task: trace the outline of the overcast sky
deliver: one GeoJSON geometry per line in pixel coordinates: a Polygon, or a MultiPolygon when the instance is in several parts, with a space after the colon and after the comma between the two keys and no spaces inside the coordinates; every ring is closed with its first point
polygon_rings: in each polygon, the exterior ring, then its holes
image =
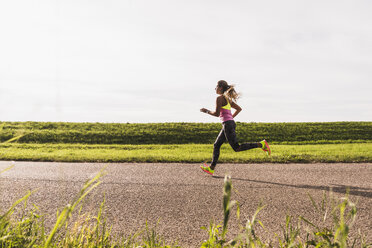
{"type": "Polygon", "coordinates": [[[234,84],[242,96],[237,102],[244,110],[236,117],[236,121],[249,122],[340,121],[372,121],[372,0],[277,1],[175,0],[131,0],[112,1],[108,0],[31,0],[0,0],[0,121],[53,121],[100,122],[219,122],[217,118],[198,112],[201,107],[214,109],[216,95],[214,89],[218,80],[222,79],[234,84]]]}

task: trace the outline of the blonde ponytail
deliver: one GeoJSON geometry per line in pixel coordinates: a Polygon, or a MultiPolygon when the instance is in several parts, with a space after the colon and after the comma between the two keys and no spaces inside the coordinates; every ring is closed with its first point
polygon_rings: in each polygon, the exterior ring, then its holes
{"type": "Polygon", "coordinates": [[[219,81],[218,82],[218,86],[222,88],[223,92],[223,95],[231,101],[236,102],[237,100],[240,96],[240,94],[236,92],[235,87],[234,85],[229,85],[226,81],[222,80],[221,80],[219,81]]]}
{"type": "Polygon", "coordinates": [[[229,85],[229,88],[223,93],[225,97],[226,97],[231,101],[236,102],[237,100],[240,96],[240,94],[236,92],[235,87],[234,85],[229,85]]]}

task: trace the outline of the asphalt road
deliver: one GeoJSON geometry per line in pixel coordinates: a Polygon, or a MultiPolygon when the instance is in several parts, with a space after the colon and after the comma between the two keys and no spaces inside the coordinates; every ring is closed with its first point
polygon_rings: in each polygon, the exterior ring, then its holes
{"type": "MultiPolygon", "coordinates": [[[[268,240],[275,239],[274,232],[281,234],[281,225],[285,224],[285,214],[291,214],[296,222],[299,214],[309,219],[320,221],[320,217],[314,210],[308,193],[319,203],[324,192],[332,188],[335,197],[342,197],[349,187],[351,200],[357,202],[358,212],[357,222],[353,228],[352,236],[360,229],[372,241],[372,164],[220,164],[213,177],[202,172],[197,164],[158,164],[124,163],[107,164],[97,163],[58,163],[36,162],[15,162],[14,168],[0,175],[0,204],[2,211],[25,194],[29,190],[38,190],[30,197],[29,204],[34,203],[46,214],[47,220],[46,224],[50,226],[55,219],[56,211],[72,201],[81,188],[85,181],[97,174],[106,165],[107,175],[102,179],[103,183],[88,196],[84,205],[87,210],[93,213],[97,211],[104,195],[106,199],[106,215],[116,234],[130,234],[145,226],[147,220],[151,227],[158,222],[156,230],[166,240],[176,241],[186,247],[197,247],[209,235],[199,227],[208,225],[212,219],[218,223],[223,220],[222,203],[223,178],[225,174],[231,175],[233,186],[239,193],[233,193],[232,199],[239,201],[241,205],[241,221],[244,225],[246,220],[253,214],[261,202],[266,206],[258,216],[267,229],[257,228],[258,235],[268,240]]],[[[237,232],[238,225],[234,214],[231,218],[229,231],[231,237],[237,232]]],[[[0,161],[0,171],[12,164],[8,161],[0,161]]]]}

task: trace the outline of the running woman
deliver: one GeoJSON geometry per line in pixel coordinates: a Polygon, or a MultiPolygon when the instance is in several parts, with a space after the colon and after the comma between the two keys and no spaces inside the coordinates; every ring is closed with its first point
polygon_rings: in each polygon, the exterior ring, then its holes
{"type": "Polygon", "coordinates": [[[236,100],[238,99],[239,95],[235,90],[233,85],[229,85],[225,80],[219,80],[215,89],[217,94],[219,95],[216,100],[216,111],[211,111],[204,108],[200,109],[200,111],[211,115],[216,117],[220,117],[222,124],[222,128],[214,144],[213,157],[211,164],[208,167],[205,163],[201,167],[202,170],[207,173],[213,175],[220,153],[220,149],[222,145],[227,140],[235,152],[243,151],[255,148],[260,148],[266,152],[270,155],[271,151],[269,146],[266,140],[256,143],[247,143],[239,144],[237,140],[235,131],[236,125],[234,118],[241,112],[242,108],[236,104],[236,100]],[[235,111],[232,115],[231,108],[235,109],[235,111]]]}

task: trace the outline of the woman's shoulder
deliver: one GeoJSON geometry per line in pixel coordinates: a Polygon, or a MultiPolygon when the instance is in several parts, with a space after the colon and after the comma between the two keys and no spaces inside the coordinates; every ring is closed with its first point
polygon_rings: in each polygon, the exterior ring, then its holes
{"type": "Polygon", "coordinates": [[[222,95],[221,95],[217,97],[217,101],[221,103],[223,105],[225,105],[229,103],[230,102],[228,98],[226,96],[222,95]]]}
{"type": "Polygon", "coordinates": [[[226,98],[224,95],[221,95],[217,96],[217,101],[225,102],[226,98]]]}

